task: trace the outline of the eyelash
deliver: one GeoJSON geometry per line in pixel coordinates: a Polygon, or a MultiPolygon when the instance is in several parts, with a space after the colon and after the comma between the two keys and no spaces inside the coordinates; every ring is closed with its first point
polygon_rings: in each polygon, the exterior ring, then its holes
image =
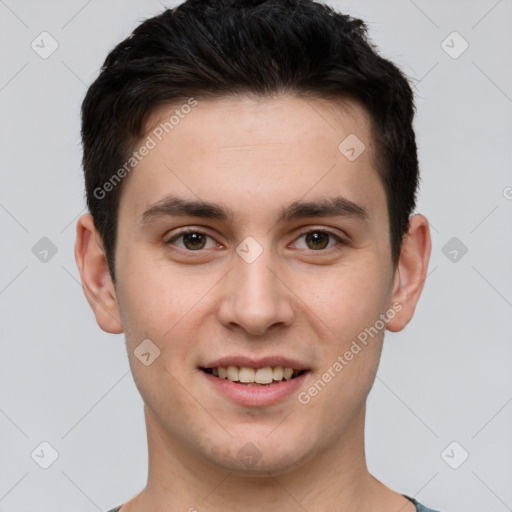
{"type": "MultiPolygon", "coordinates": [[[[327,249],[309,250],[309,252],[316,253],[330,254],[332,252],[341,250],[340,246],[344,246],[348,245],[348,242],[344,241],[340,236],[328,230],[322,229],[310,229],[301,233],[300,233],[296,239],[297,240],[311,233],[320,233],[325,234],[335,239],[337,246],[334,246],[327,249]]],[[[172,238],[165,242],[165,245],[172,246],[174,242],[186,234],[198,234],[203,235],[214,240],[211,236],[204,232],[197,229],[188,228],[181,231],[173,236],[172,238]]],[[[177,250],[189,253],[200,253],[205,251],[205,249],[192,250],[180,248],[177,248],[177,250]]]]}

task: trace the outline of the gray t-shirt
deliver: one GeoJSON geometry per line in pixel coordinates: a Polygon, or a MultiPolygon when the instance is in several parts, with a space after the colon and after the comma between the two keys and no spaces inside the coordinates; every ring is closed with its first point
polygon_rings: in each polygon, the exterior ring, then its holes
{"type": "MultiPolygon", "coordinates": [[[[416,507],[417,512],[439,512],[439,511],[428,508],[423,505],[413,498],[410,497],[406,495],[402,495],[411,501],[413,502],[416,507]]],[[[119,506],[107,512],[118,512],[122,505],[119,505],[119,506]]]]}

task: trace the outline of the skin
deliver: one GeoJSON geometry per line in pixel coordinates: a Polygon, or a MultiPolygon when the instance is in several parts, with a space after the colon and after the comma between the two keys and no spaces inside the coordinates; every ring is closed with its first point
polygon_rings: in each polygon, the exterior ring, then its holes
{"type": "MultiPolygon", "coordinates": [[[[399,332],[411,320],[426,277],[431,244],[427,218],[413,214],[396,270],[391,261],[386,195],[373,164],[376,158],[366,110],[355,102],[340,104],[283,95],[266,99],[246,97],[201,101],[139,164],[125,180],[120,202],[116,260],[116,286],[110,278],[101,239],[89,214],[78,220],[75,253],[85,293],[100,327],[111,334],[124,332],[133,377],[144,401],[148,437],[149,469],[147,487],[121,507],[121,512],[196,510],[200,511],[323,510],[414,512],[415,505],[377,480],[368,471],[365,460],[364,429],[366,399],[377,371],[385,329],[399,332]],[[311,369],[299,391],[307,390],[350,346],[357,336],[396,304],[402,307],[387,324],[308,404],[300,403],[295,393],[274,405],[255,407],[237,404],[214,389],[198,367],[221,356],[240,354],[252,356],[285,355],[306,363],[311,369]],[[275,224],[274,216],[297,199],[314,200],[342,195],[368,210],[368,222],[346,217],[304,218],[275,224]],[[218,203],[232,210],[233,216],[227,221],[188,217],[160,217],[145,225],[140,221],[144,211],[170,194],[218,203]],[[367,147],[352,163],[337,148],[348,134],[355,134],[367,147]],[[136,347],[147,337],[160,349],[160,356],[147,367],[133,354],[136,347]],[[264,251],[253,263],[247,263],[235,250],[246,237],[253,237],[264,251]],[[185,226],[209,235],[200,250],[181,236],[171,245],[165,244],[185,226]],[[237,456],[250,441],[261,458],[250,468],[237,456]],[[329,230],[347,243],[341,244],[333,237],[321,238],[318,250],[303,232],[329,230]]],[[[151,113],[147,133],[177,107],[166,105],[151,113]]]]}

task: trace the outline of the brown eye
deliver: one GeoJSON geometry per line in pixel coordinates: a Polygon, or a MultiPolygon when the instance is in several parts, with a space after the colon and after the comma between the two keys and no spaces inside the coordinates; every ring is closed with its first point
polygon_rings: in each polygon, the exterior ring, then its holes
{"type": "Polygon", "coordinates": [[[316,250],[325,249],[329,243],[329,235],[324,232],[314,231],[316,232],[311,232],[306,235],[306,242],[311,249],[316,250]]]}
{"type": "Polygon", "coordinates": [[[305,240],[301,243],[297,243],[297,247],[300,249],[305,249],[315,251],[322,251],[327,252],[335,248],[336,245],[343,246],[343,240],[338,236],[332,232],[321,230],[312,230],[303,233],[297,240],[305,240]]]}
{"type": "Polygon", "coordinates": [[[191,250],[195,250],[204,248],[206,238],[203,234],[199,233],[187,233],[183,235],[183,241],[186,248],[191,250]]]}
{"type": "MultiPolygon", "coordinates": [[[[207,240],[210,239],[213,241],[210,236],[206,234],[199,231],[194,230],[190,230],[179,233],[166,242],[166,245],[174,245],[178,240],[182,239],[182,244],[176,244],[178,248],[190,251],[198,251],[206,248],[207,240]]],[[[215,244],[214,242],[210,247],[211,249],[215,244]]]]}

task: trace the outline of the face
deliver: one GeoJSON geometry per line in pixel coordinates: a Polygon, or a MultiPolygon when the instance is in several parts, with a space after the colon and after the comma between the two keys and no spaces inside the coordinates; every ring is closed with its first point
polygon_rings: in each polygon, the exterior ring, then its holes
{"type": "Polygon", "coordinates": [[[200,101],[166,133],[160,127],[178,107],[163,107],[152,114],[147,133],[156,144],[126,179],[120,201],[116,256],[116,298],[134,379],[147,407],[148,422],[169,447],[223,468],[285,472],[353,435],[377,369],[386,319],[398,310],[392,299],[395,273],[391,261],[386,195],[373,164],[375,156],[368,117],[364,109],[353,102],[338,106],[322,101],[283,96],[270,99],[243,98],[200,101]],[[136,356],[143,351],[146,365],[136,356]]]}

